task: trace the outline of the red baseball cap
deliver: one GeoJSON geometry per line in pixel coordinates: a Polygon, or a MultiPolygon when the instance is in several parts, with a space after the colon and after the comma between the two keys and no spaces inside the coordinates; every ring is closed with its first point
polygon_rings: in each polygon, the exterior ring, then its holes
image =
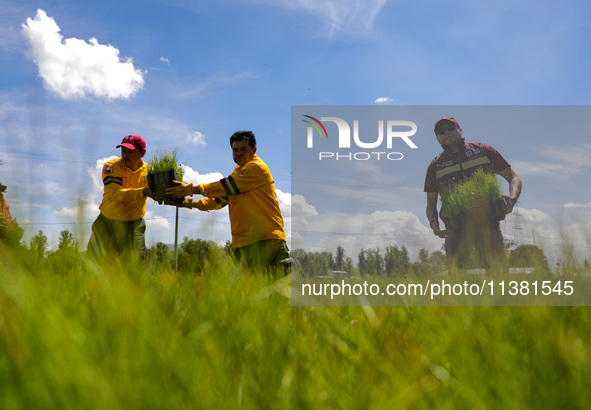
{"type": "Polygon", "coordinates": [[[125,137],[124,137],[121,143],[115,148],[123,147],[127,148],[131,150],[135,150],[136,148],[140,148],[141,150],[145,150],[146,148],[146,144],[145,140],[141,137],[136,135],[129,135],[125,137]]]}
{"type": "Polygon", "coordinates": [[[445,120],[453,123],[460,127],[460,126],[456,119],[450,116],[443,116],[435,123],[434,130],[436,130],[439,123],[440,122],[443,120],[445,120]]]}

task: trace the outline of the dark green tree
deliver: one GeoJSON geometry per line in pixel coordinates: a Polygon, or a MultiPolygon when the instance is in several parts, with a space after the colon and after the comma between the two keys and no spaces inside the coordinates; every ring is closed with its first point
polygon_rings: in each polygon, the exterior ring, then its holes
{"type": "Polygon", "coordinates": [[[339,245],[337,248],[335,258],[334,265],[334,269],[337,270],[341,271],[345,269],[344,267],[345,263],[345,251],[343,247],[339,245]]]}
{"type": "Polygon", "coordinates": [[[326,275],[333,269],[334,263],[332,253],[327,251],[319,252],[308,252],[299,248],[291,251],[291,257],[297,261],[298,267],[302,276],[311,276],[309,277],[326,275]]]}
{"type": "Polygon", "coordinates": [[[420,248],[418,256],[420,264],[421,263],[428,263],[429,256],[429,252],[425,249],[423,248],[420,248]]]}
{"type": "Polygon", "coordinates": [[[218,245],[212,241],[207,241],[200,239],[189,239],[188,237],[184,237],[182,244],[180,246],[178,258],[178,266],[179,270],[189,273],[201,273],[212,252],[216,252],[220,250],[218,245]]]}
{"type": "Polygon", "coordinates": [[[41,229],[36,235],[32,237],[29,243],[29,249],[37,259],[42,259],[45,255],[47,251],[48,245],[48,240],[46,236],[41,229]]]}
{"type": "Polygon", "coordinates": [[[49,253],[47,259],[48,270],[56,274],[67,274],[72,272],[79,271],[82,267],[81,262],[82,256],[79,250],[78,242],[69,230],[62,230],[60,234],[57,250],[49,253]]]}
{"type": "Polygon", "coordinates": [[[366,271],[366,265],[365,252],[363,248],[362,248],[359,253],[358,256],[358,270],[360,274],[360,275],[364,275],[366,271]]]}
{"type": "Polygon", "coordinates": [[[509,253],[509,265],[512,267],[528,267],[539,268],[549,270],[548,261],[541,248],[540,248],[535,245],[521,245],[509,253]]]}
{"type": "Polygon", "coordinates": [[[77,250],[78,248],[78,243],[73,234],[68,230],[64,230],[59,233],[61,234],[60,235],[58,245],[58,250],[63,251],[71,249],[73,249],[77,250]]]}
{"type": "Polygon", "coordinates": [[[434,251],[429,257],[428,262],[431,266],[432,268],[437,269],[444,269],[445,265],[445,255],[440,251],[434,251]]]}
{"type": "Polygon", "coordinates": [[[385,273],[387,276],[400,275],[407,275],[409,266],[410,264],[410,260],[407,249],[403,246],[399,249],[397,245],[392,246],[388,246],[385,250],[385,254],[384,258],[385,264],[385,273]]]}
{"type": "MultiPolygon", "coordinates": [[[[384,272],[384,257],[380,253],[380,248],[377,249],[370,249],[361,251],[363,259],[363,268],[364,269],[360,268],[360,274],[369,275],[382,276],[384,272]]],[[[361,256],[360,258],[360,265],[361,263],[361,256]]]]}
{"type": "Polygon", "coordinates": [[[156,245],[154,260],[156,264],[161,264],[168,265],[171,263],[173,255],[171,254],[170,247],[166,244],[159,241],[156,245]]]}
{"type": "Polygon", "coordinates": [[[354,270],[352,258],[350,257],[346,257],[345,259],[345,263],[344,270],[350,273],[352,275],[354,270]]]}

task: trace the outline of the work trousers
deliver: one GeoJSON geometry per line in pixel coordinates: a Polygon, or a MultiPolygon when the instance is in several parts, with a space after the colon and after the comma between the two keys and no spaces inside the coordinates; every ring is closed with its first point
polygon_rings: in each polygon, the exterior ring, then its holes
{"type": "Polygon", "coordinates": [[[265,239],[246,246],[234,249],[234,253],[237,259],[245,261],[248,266],[252,269],[283,266],[281,262],[289,257],[289,251],[286,243],[284,240],[276,239],[265,239]]]}
{"type": "Polygon", "coordinates": [[[505,250],[503,236],[499,227],[493,226],[485,226],[475,227],[473,226],[467,229],[453,230],[449,231],[444,244],[448,263],[460,268],[486,268],[497,267],[501,268],[505,262],[505,250]]]}
{"type": "Polygon", "coordinates": [[[108,258],[114,255],[130,253],[137,253],[143,258],[146,252],[145,237],[146,224],[143,218],[132,221],[118,221],[107,218],[100,213],[92,226],[92,233],[88,245],[88,253],[95,257],[104,257],[108,258]]]}

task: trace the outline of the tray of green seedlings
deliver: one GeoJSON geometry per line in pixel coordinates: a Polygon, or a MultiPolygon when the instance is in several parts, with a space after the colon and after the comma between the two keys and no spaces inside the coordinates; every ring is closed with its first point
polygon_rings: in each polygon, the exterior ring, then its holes
{"type": "Polygon", "coordinates": [[[449,217],[452,221],[452,225],[461,225],[468,214],[472,218],[481,216],[486,217],[491,216],[498,220],[504,219],[506,204],[502,195],[497,177],[494,173],[479,169],[473,174],[471,178],[462,183],[456,184],[448,184],[442,187],[440,194],[441,198],[443,214],[449,217]]]}
{"type": "Polygon", "coordinates": [[[148,184],[150,188],[155,195],[155,200],[160,204],[168,202],[182,203],[183,198],[168,198],[165,192],[167,188],[177,185],[174,181],[182,181],[184,174],[183,166],[179,161],[179,154],[177,149],[156,153],[152,157],[148,162],[148,184]]]}

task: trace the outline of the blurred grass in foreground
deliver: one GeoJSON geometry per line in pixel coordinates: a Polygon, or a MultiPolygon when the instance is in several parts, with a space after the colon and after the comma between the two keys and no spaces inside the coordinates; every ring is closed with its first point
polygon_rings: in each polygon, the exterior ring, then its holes
{"type": "Polygon", "coordinates": [[[130,266],[114,259],[106,268],[81,259],[68,265],[60,272],[34,271],[4,248],[0,265],[0,409],[109,409],[282,408],[343,409],[438,408],[456,409],[489,408],[587,408],[590,401],[590,309],[575,307],[506,308],[502,307],[292,307],[289,298],[289,277],[277,281],[242,271],[230,260],[219,256],[214,269],[206,266],[204,275],[176,275],[167,268],[130,266]]]}

